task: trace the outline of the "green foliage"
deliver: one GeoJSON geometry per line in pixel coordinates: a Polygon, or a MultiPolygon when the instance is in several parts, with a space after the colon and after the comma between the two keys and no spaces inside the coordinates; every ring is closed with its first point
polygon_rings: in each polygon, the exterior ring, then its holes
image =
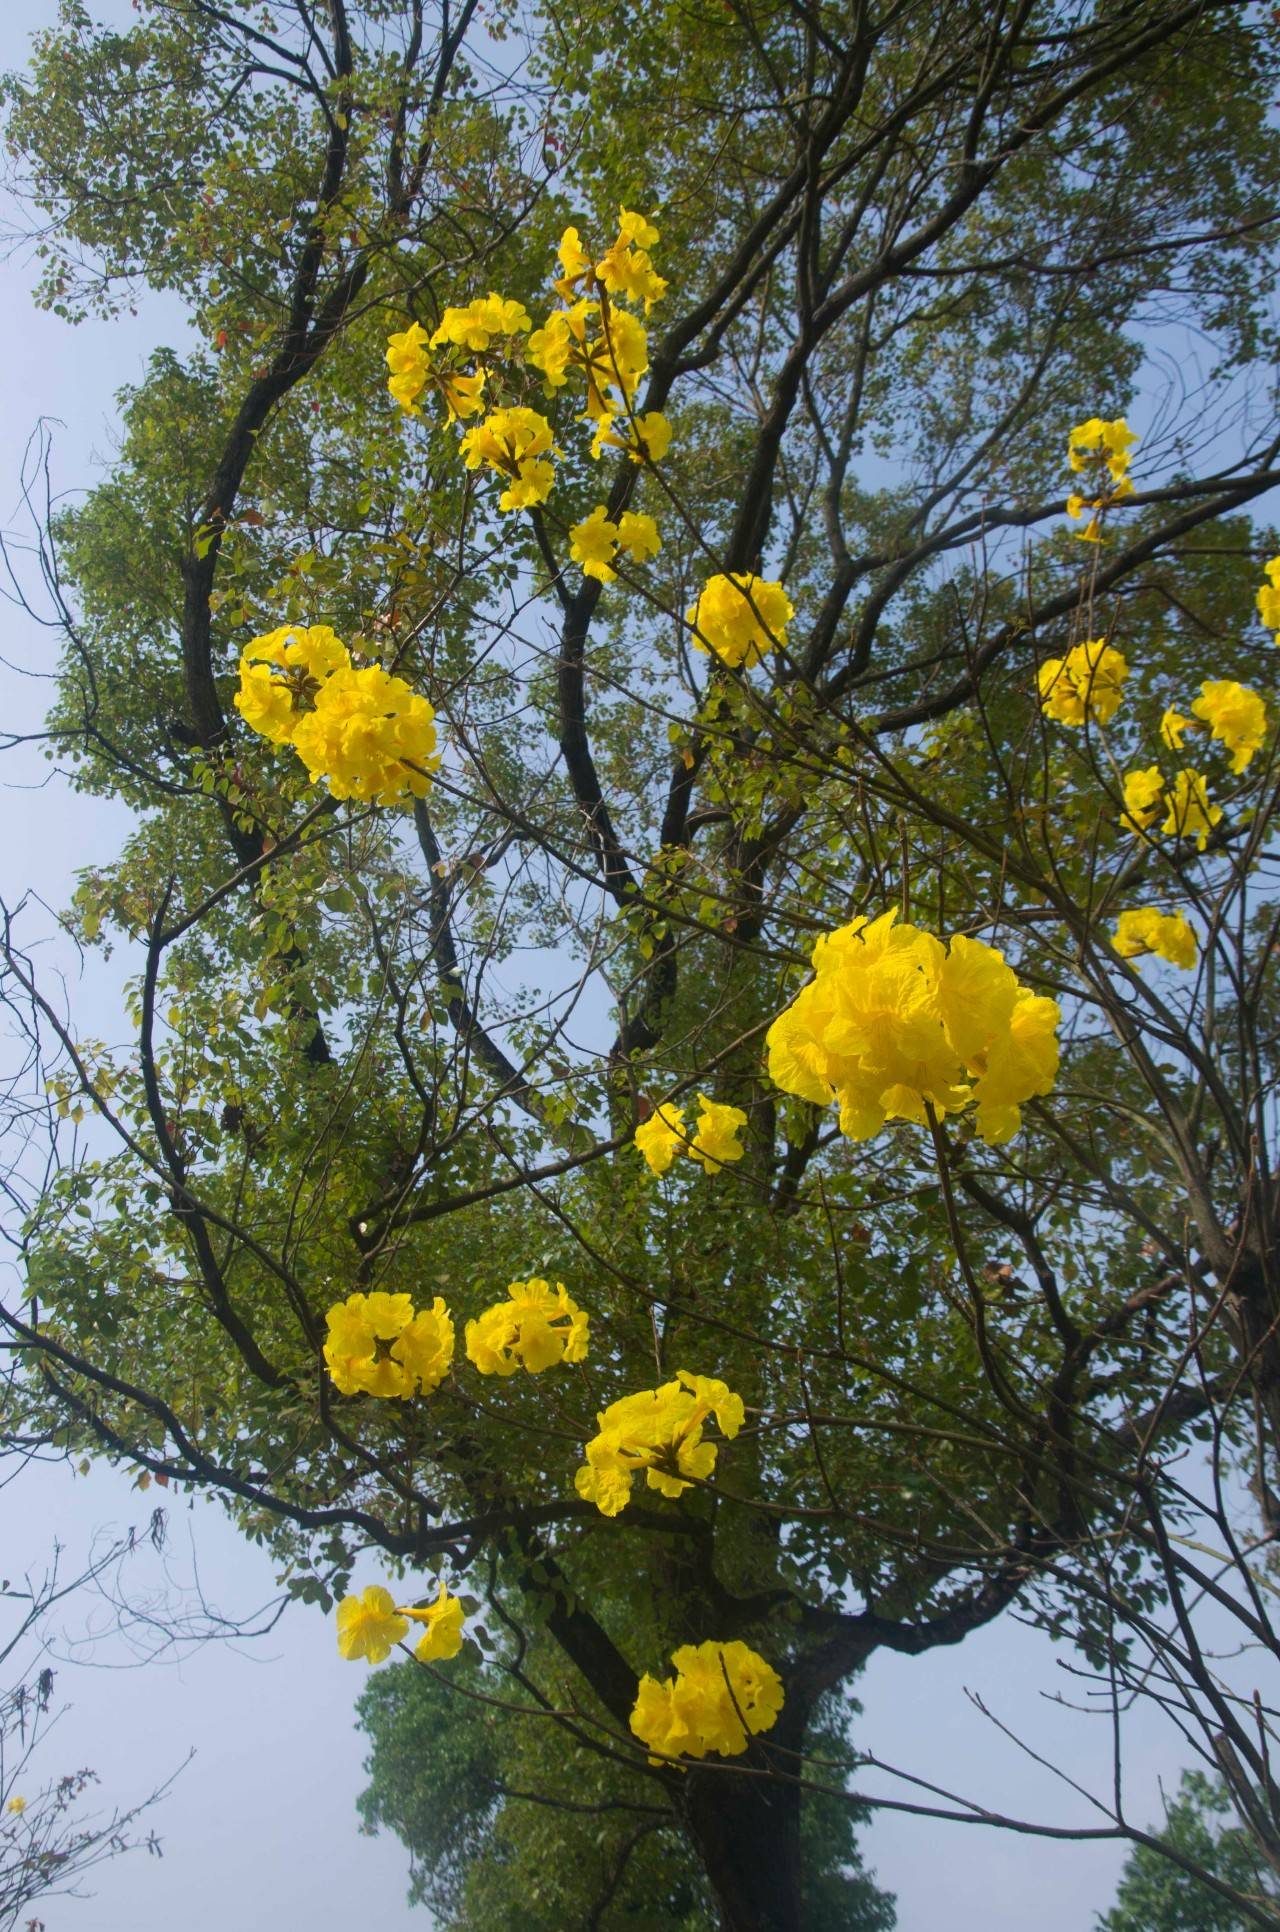
{"type": "MultiPolygon", "coordinates": [[[[1233,1813],[1225,1785],[1199,1772],[1184,1772],[1177,1795],[1167,1804],[1164,1828],[1157,1835],[1172,1851],[1193,1862],[1196,1868],[1229,1886],[1280,1918],[1280,1890],[1274,1873],[1263,1863],[1249,1834],[1238,1825],[1219,1822],[1233,1813]]],[[[1138,1846],[1130,1855],[1118,1886],[1116,1903],[1096,1920],[1098,1932],[1242,1932],[1255,1921],[1242,1915],[1229,1900],[1211,1891],[1195,1875],[1148,1846],[1138,1846]]]]}

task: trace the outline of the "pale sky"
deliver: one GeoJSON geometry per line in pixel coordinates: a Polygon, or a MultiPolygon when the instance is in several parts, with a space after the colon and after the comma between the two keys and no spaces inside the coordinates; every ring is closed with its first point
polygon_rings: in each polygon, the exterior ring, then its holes
{"type": "MultiPolygon", "coordinates": [[[[50,1932],[257,1932],[305,1925],[312,1932],[428,1926],[427,1915],[404,1904],[408,1858],[396,1840],[361,1838],[355,1826],[363,1744],[353,1727],[353,1703],[366,1669],[338,1659],[332,1624],[316,1611],[294,1607],[269,1638],[249,1645],[210,1644],[174,1663],[132,1668],[119,1644],[99,1643],[92,1664],[66,1663],[57,1686],[72,1706],[49,1745],[47,1770],[93,1765],[111,1802],[126,1803],[166,1777],[195,1748],[196,1756],[153,1821],[164,1840],[164,1859],[131,1856],[93,1875],[91,1901],[55,1900],[40,1908],[50,1932]]],[[[1082,1803],[1027,1761],[974,1708],[967,1691],[1081,1779],[1105,1791],[1111,1778],[1107,1727],[1053,1707],[1046,1699],[1070,1689],[1046,1640],[1007,1619],[958,1647],[918,1660],[879,1655],[857,1689],[865,1710],[858,1737],[876,1755],[997,1805],[1059,1823],[1083,1819],[1082,1803]]],[[[902,1931],[1083,1932],[1111,1897],[1124,1852],[1115,1847],[1078,1847],[879,1814],[863,1838],[867,1861],[898,1898],[902,1931]]],[[[177,339],[177,307],[148,303],[138,318],[69,327],[31,305],[29,268],[19,259],[0,267],[0,521],[12,530],[22,448],[41,414],[61,419],[54,455],[59,487],[72,492],[92,483],[111,447],[115,388],[140,376],[150,347],[177,339]]],[[[8,755],[0,763],[0,891],[8,900],[31,883],[55,906],[70,894],[75,868],[112,855],[124,816],[52,782],[40,758],[8,755]]],[[[157,1492],[138,1498],[125,1475],[103,1466],[85,1480],[63,1470],[33,1471],[0,1494],[5,1570],[39,1567],[55,1536],[76,1562],[100,1530],[144,1521],[157,1492]]],[[[271,1560],[239,1539],[214,1506],[179,1502],[171,1510],[171,1564],[181,1574],[197,1563],[207,1598],[226,1614],[244,1614],[274,1594],[271,1560]]],[[[41,692],[6,664],[47,665],[50,640],[9,612],[0,617],[0,721],[38,720],[41,692]]],[[[1129,1762],[1135,1817],[1145,1823],[1158,1812],[1157,1774],[1175,1784],[1179,1759],[1172,1738],[1137,1722],[1129,1762]]],[[[55,0],[7,0],[0,12],[0,69],[23,64],[29,32],[54,21],[55,0]]],[[[91,11],[126,25],[133,16],[124,0],[91,0],[91,11]]],[[[71,1604],[62,1621],[69,1635],[81,1634],[92,1606],[71,1604]]],[[[162,1580],[145,1558],[136,1573],[139,1596],[162,1580]]],[[[373,1560],[356,1573],[357,1587],[379,1579],[373,1560]]]]}

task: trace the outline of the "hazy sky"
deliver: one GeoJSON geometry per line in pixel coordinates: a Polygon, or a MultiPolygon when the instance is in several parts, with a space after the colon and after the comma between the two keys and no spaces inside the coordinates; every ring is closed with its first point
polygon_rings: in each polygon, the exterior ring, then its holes
{"type": "MultiPolygon", "coordinates": [[[[211,1644],[177,1662],[132,1670],[119,1644],[99,1643],[92,1666],[68,1662],[57,1687],[73,1704],[44,1760],[51,1773],[86,1764],[98,1769],[110,1800],[126,1804],[164,1778],[195,1748],[197,1755],[154,1820],[165,1841],[163,1861],[135,1855],[95,1875],[91,1902],[55,1901],[41,1909],[50,1932],[263,1932],[351,1932],[352,1926],[427,1927],[427,1916],[404,1905],[408,1858],[396,1842],[358,1836],[353,1803],[361,1784],[362,1742],[353,1729],[353,1701],[366,1669],[339,1661],[329,1620],[296,1607],[268,1639],[244,1646],[211,1644]]],[[[918,1660],[878,1656],[861,1686],[863,1743],[882,1758],[1011,1810],[1059,1823],[1086,1819],[1083,1803],[1020,1755],[972,1705],[968,1692],[1082,1780],[1106,1791],[1110,1776],[1108,1730],[1047,1701],[1073,1690],[1048,1642],[1007,1619],[958,1648],[918,1660]]],[[[1123,1854],[1116,1846],[1078,1847],[879,1814],[865,1837],[868,1861],[898,1897],[902,1932],[929,1932],[941,1923],[968,1932],[1083,1932],[1111,1896],[1123,1854]]],[[[70,327],[31,306],[29,265],[19,257],[0,269],[0,522],[13,529],[21,451],[41,415],[60,419],[54,459],[59,488],[73,492],[92,483],[112,448],[113,391],[141,374],[150,347],[178,336],[177,306],[147,304],[138,318],[70,327]]],[[[32,884],[55,906],[67,897],[75,868],[111,855],[124,818],[52,781],[38,756],[0,762],[0,891],[7,900],[32,884]]],[[[126,1477],[104,1467],[83,1480],[63,1470],[37,1471],[0,1494],[5,1569],[39,1566],[55,1535],[76,1561],[101,1529],[144,1520],[156,1495],[135,1496],[126,1477]]],[[[270,1559],[240,1541],[214,1506],[178,1503],[171,1509],[171,1565],[181,1575],[197,1564],[207,1599],[228,1614],[245,1613],[274,1594],[270,1559]]],[[[43,690],[5,665],[47,670],[54,641],[11,613],[0,617],[0,723],[39,720],[43,690]]],[[[1135,1817],[1146,1823],[1158,1809],[1157,1771],[1174,1783],[1179,1759],[1168,1736],[1153,1736],[1149,1720],[1137,1727],[1129,1766],[1135,1817]]],[[[54,22],[56,0],[5,0],[0,9],[0,69],[23,64],[30,31],[54,22]]],[[[163,1582],[158,1564],[140,1558],[134,1585],[140,1597],[163,1582]]],[[[91,0],[91,11],[128,23],[128,5],[91,0]]],[[[69,1635],[81,1633],[90,1610],[72,1605],[63,1620],[69,1635]]],[[[372,1559],[357,1574],[357,1586],[379,1579],[372,1559]]]]}

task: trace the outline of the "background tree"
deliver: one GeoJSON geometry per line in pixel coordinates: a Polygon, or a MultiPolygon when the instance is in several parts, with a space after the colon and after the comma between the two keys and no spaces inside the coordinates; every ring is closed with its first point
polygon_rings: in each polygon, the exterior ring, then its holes
{"type": "MultiPolygon", "coordinates": [[[[1102,1932],[1233,1932],[1247,1923],[1223,1899],[1207,1891],[1194,1877],[1144,1846],[1132,1852],[1120,1882],[1115,1905],[1097,1920],[1102,1932]]],[[[1265,1899],[1274,1896],[1274,1875],[1259,1862],[1248,1833],[1220,1821],[1232,1812],[1228,1789],[1198,1772],[1186,1773],[1167,1809],[1164,1835],[1181,1852],[1237,1890],[1265,1899]]]]}
{"type": "MultiPolygon", "coordinates": [[[[370,1548],[397,1569],[484,1578],[483,1658],[558,1737],[543,1755],[592,1750],[684,1836],[725,1926],[796,1926],[814,1892],[802,1826],[816,1794],[859,1803],[842,1764],[816,1764],[830,1700],[876,1652],[952,1645],[1017,1602],[1076,1641],[1113,1691],[1136,1639],[1176,1672],[1189,1736],[1228,1735],[1248,1827],[1264,1850],[1277,1818],[1264,1700],[1220,1679],[1184,1626],[1189,1603],[1223,1598],[1270,1656],[1265,1588],[1224,1479],[1247,1468],[1269,1513],[1279,1395],[1271,1166],[1274,769],[1268,723],[1189,815],[1166,713],[1208,677],[1272,689],[1252,611],[1268,550],[1248,514],[1280,478],[1271,382],[1276,50],[1265,19],[1224,1],[671,7],[630,22],[593,7],[476,21],[407,4],[250,9],[156,0],[130,35],[101,34],[75,9],[9,93],[9,142],[48,225],[49,300],[113,303],[134,280],[185,294],[202,347],[161,357],[125,403],[120,461],[82,506],[51,520],[30,476],[47,617],[63,647],[50,744],[84,788],[129,798],[139,823],[118,863],[83,879],[72,918],[81,943],[130,948],[136,1045],[82,1041],[6,921],[7,993],[38,1054],[44,1117],[15,1104],[15,1241],[29,1296],[4,1319],[32,1356],[32,1419],[172,1479],[211,1485],[286,1564],[296,1593],[329,1604],[370,1548]],[[908,1078],[884,1130],[855,1141],[763,1038],[803,984],[816,937],[892,910],[934,933],[996,943],[1033,995],[1059,1003],[1062,1068],[1007,1141],[908,1078]],[[382,391],[385,338],[493,290],[545,317],[555,237],[576,221],[598,289],[619,207],[657,211],[659,301],[614,436],[665,411],[673,440],[590,455],[579,379],[551,397],[518,325],[423,368],[444,394],[551,413],[555,491],[507,516],[429,388],[421,421],[398,417],[382,391]],[[410,813],[340,800],[235,715],[237,658],[255,635],[314,622],[434,706],[445,762],[410,813]],[[328,1313],[354,1292],[447,1298],[460,1331],[517,1281],[563,1281],[592,1324],[586,1362],[493,1382],[466,1365],[407,1403],[346,1391],[323,1366],[328,1313]],[[613,1517],[574,1486],[596,1412],[689,1368],[746,1397],[745,1425],[679,1495],[642,1490],[613,1517]],[[631,1735],[639,1679],[701,1642],[747,1643],[782,1676],[782,1712],[741,1758],[671,1765],[631,1735]],[[743,1153],[651,1174],[635,1148],[702,1093],[745,1114],[743,1153]],[[712,636],[707,583],[748,572],[773,601],[753,645],[712,636]],[[1196,967],[1115,950],[1120,911],[1191,917],[1196,967]],[[652,515],[662,550],[584,576],[582,529],[652,515]],[[1124,646],[1123,709],[1053,693],[1064,666],[1124,646]],[[1104,442],[1141,377],[1139,454],[1104,442]],[[1064,518],[1075,425],[1091,511],[1064,518]],[[1124,778],[1149,774],[1141,824],[1124,778]]],[[[1128,1823],[1116,1777],[1095,1833],[1158,1843],[1128,1823]]],[[[989,1818],[979,1797],[916,1806],[989,1818]]],[[[980,988],[953,1016],[962,1032],[986,1011],[980,988]]]]}

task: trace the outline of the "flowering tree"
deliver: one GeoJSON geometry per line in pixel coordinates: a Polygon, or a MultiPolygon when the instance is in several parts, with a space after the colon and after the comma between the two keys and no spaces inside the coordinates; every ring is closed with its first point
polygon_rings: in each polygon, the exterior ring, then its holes
{"type": "MultiPolygon", "coordinates": [[[[1280,1382],[1273,1184],[1274,658],[1280,567],[1250,514],[1280,479],[1271,391],[1275,36],[1229,0],[1037,0],[671,7],[632,21],[593,7],[430,15],[420,0],[279,10],[153,0],[130,35],[96,34],[76,9],[10,93],[10,142],[48,219],[46,298],[74,314],[138,282],[184,292],[202,340],[124,396],[124,442],[111,478],[36,540],[63,656],[49,743],[83,788],[129,800],[138,822],[117,864],[84,875],[69,920],[84,947],[128,949],[132,1041],[88,1041],[41,980],[20,918],[4,922],[8,1000],[39,1054],[56,1159],[15,1164],[23,1286],[4,1319],[31,1355],[34,1418],[175,1482],[211,1486],[337,1619],[343,1654],[377,1664],[404,1638],[466,1697],[465,1647],[505,1674],[509,1722],[557,1726],[571,1761],[609,1760],[634,1812],[682,1832],[726,1927],[802,1924],[804,1794],[863,1797],[813,1742],[819,1715],[875,1652],[952,1645],[1014,1605],[1075,1637],[1114,1703],[1144,1644],[1187,1737],[1220,1767],[1265,1856],[1279,1817],[1262,1700],[1219,1678],[1192,1613],[1207,1598],[1273,1649],[1261,1564],[1274,1521],[1280,1382]]],[[[1119,1761],[1092,1834],[1132,1836],[1119,1761]]],[[[990,1819],[977,1793],[892,1801],[990,1819]]]]}

